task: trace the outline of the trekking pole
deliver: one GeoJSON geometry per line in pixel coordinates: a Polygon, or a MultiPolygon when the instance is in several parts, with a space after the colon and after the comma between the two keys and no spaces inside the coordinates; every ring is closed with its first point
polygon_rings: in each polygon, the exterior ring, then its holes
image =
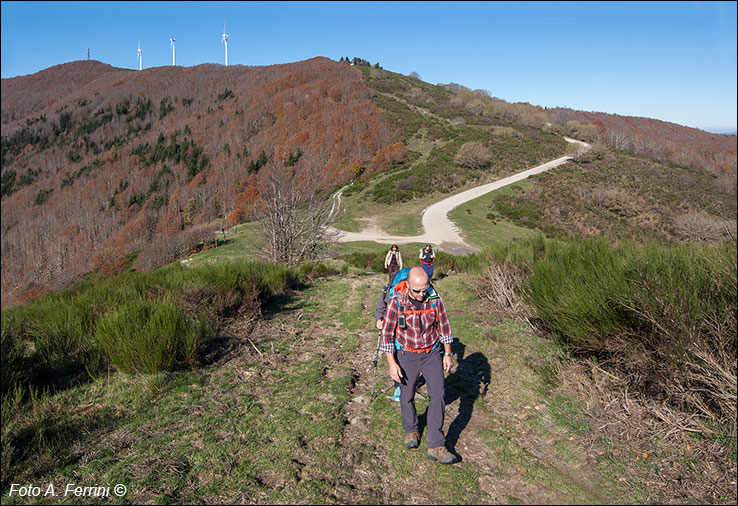
{"type": "Polygon", "coordinates": [[[380,346],[381,340],[381,329],[378,332],[378,338],[376,350],[375,355],[373,362],[373,377],[371,394],[370,399],[370,404],[373,400],[375,383],[377,367],[380,346]]]}

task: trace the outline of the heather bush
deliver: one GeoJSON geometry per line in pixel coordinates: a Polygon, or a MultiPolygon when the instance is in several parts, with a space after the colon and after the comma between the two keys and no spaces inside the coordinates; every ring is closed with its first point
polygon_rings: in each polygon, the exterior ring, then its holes
{"type": "Polygon", "coordinates": [[[386,253],[378,252],[352,252],[352,253],[344,257],[344,259],[348,264],[358,268],[376,272],[384,272],[384,258],[386,253]]]}
{"type": "Polygon", "coordinates": [[[603,240],[578,240],[569,243],[546,242],[532,265],[532,275],[523,288],[523,293],[550,330],[570,349],[595,353],[624,370],[635,388],[654,396],[667,398],[670,403],[712,419],[729,420],[735,425],[736,379],[736,245],[668,245],[652,243],[642,246],[623,241],[613,248],[603,240]]]}
{"type": "Polygon", "coordinates": [[[488,148],[479,142],[467,142],[461,146],[454,159],[454,163],[458,166],[474,169],[482,169],[489,166],[491,162],[492,156],[488,148]]]}
{"type": "MultiPolygon", "coordinates": [[[[198,348],[218,327],[221,319],[238,312],[259,312],[262,302],[299,284],[304,274],[277,264],[241,261],[209,264],[190,269],[177,263],[143,273],[128,271],[113,277],[95,281],[87,279],[61,292],[50,294],[34,302],[2,311],[2,395],[7,394],[19,386],[63,388],[101,373],[111,365],[127,372],[154,372],[196,364],[198,348]]],[[[317,276],[324,268],[314,267],[310,272],[317,276]]]]}
{"type": "Polygon", "coordinates": [[[191,319],[170,299],[157,301],[142,297],[126,303],[119,308],[104,316],[96,324],[95,337],[113,365],[120,370],[130,374],[141,372],[154,373],[173,369],[179,366],[186,365],[192,366],[196,364],[198,348],[209,333],[205,322],[191,319]]]}

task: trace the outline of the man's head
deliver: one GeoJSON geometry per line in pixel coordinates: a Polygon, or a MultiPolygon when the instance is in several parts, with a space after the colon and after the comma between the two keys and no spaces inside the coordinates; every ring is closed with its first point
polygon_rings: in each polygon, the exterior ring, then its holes
{"type": "Polygon", "coordinates": [[[409,296],[417,300],[422,300],[426,297],[429,284],[429,279],[427,273],[420,267],[414,267],[409,270],[407,281],[408,285],[408,292],[409,296]]]}

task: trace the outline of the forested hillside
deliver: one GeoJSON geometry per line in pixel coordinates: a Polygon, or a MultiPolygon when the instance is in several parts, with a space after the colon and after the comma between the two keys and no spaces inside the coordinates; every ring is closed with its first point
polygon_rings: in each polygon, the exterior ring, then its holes
{"type": "MultiPolygon", "coordinates": [[[[636,176],[632,163],[620,164],[615,175],[589,171],[603,180],[574,183],[573,191],[583,198],[612,197],[616,177],[627,177],[654,189],[628,218],[639,223],[653,215],[665,218],[650,228],[663,230],[678,214],[704,228],[702,221],[731,220],[734,213],[719,206],[736,193],[736,137],[712,134],[657,120],[508,103],[483,90],[472,90],[454,83],[434,85],[386,70],[361,59],[336,62],[322,57],[301,62],[263,67],[204,65],[193,67],[161,67],[138,71],[122,70],[94,61],[80,61],[56,66],[32,75],[2,80],[2,302],[34,298],[47,290],[63,287],[93,270],[109,275],[131,266],[142,271],[191,253],[213,237],[213,230],[258,216],[261,190],[270,174],[288,173],[324,189],[362,176],[344,196],[360,192],[372,175],[390,168],[390,174],[370,189],[373,205],[408,201],[439,192],[448,193],[479,181],[501,177],[562,155],[564,134],[594,144],[591,165],[616,166],[603,158],[610,147],[614,153],[632,152],[665,162],[636,176]],[[663,212],[652,200],[663,201],[660,174],[678,182],[670,188],[691,187],[698,178],[703,204],[696,207],[691,197],[672,212],[663,212]],[[711,205],[712,191],[719,197],[711,205]]],[[[558,229],[571,229],[577,222],[566,209],[558,229]]],[[[587,225],[584,236],[609,228],[605,223],[587,225]]]]}
{"type": "Polygon", "coordinates": [[[2,80],[2,275],[4,304],[23,289],[31,295],[46,288],[63,286],[89,271],[117,272],[135,257],[134,267],[144,269],[170,261],[211,236],[215,227],[241,221],[254,211],[265,171],[287,168],[301,174],[312,170],[320,188],[347,181],[374,157],[377,151],[396,142],[394,133],[373,104],[358,74],[348,66],[321,57],[297,63],[262,67],[203,65],[192,67],[160,67],[137,72],[117,69],[92,61],[63,64],[32,75],[2,80]]]}

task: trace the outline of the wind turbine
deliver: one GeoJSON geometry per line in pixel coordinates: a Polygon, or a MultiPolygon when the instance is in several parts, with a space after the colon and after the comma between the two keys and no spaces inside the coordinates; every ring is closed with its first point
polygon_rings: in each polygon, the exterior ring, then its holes
{"type": "Polygon", "coordinates": [[[228,66],[228,49],[227,40],[228,36],[226,33],[226,24],[224,20],[224,28],[222,36],[222,39],[225,45],[225,66],[228,66]]]}
{"type": "Polygon", "coordinates": [[[139,70],[142,70],[142,55],[143,51],[140,47],[140,38],[138,44],[137,56],[137,60],[139,60],[139,70]]]}
{"type": "Polygon", "coordinates": [[[174,66],[176,65],[175,60],[175,40],[172,36],[170,39],[170,40],[172,52],[172,65],[174,66]]]}

